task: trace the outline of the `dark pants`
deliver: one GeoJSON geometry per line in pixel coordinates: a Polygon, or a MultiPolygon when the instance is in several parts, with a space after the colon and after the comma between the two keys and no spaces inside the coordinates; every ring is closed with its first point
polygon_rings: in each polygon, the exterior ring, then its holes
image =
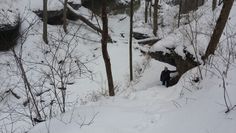
{"type": "Polygon", "coordinates": [[[164,86],[169,87],[169,80],[164,80],[163,82],[162,80],[162,85],[166,85],[164,86]]]}

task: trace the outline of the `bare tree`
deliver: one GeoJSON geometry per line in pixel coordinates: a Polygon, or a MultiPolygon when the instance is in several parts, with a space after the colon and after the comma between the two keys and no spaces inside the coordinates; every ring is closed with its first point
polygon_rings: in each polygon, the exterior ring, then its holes
{"type": "Polygon", "coordinates": [[[233,5],[234,0],[224,0],[223,3],[223,7],[222,7],[220,15],[216,23],[216,26],[215,27],[209,43],[206,51],[204,56],[201,58],[205,61],[209,56],[209,55],[214,54],[214,53],[216,49],[222,34],[224,29],[230,13],[231,9],[233,5]]]}
{"type": "Polygon", "coordinates": [[[108,26],[107,9],[107,0],[102,0],[102,21],[103,25],[102,40],[101,39],[102,47],[102,53],[106,69],[107,78],[109,91],[109,96],[113,96],[115,95],[114,88],[112,72],[111,67],[110,58],[107,50],[108,34],[108,26]]]}
{"type": "Polygon", "coordinates": [[[180,4],[179,2],[179,7],[178,20],[178,28],[180,25],[181,14],[182,10],[181,12],[182,6],[182,0],[179,0],[180,4]]]}
{"type": "MultiPolygon", "coordinates": [[[[199,58],[198,54],[199,56],[198,49],[198,33],[199,35],[198,28],[199,30],[198,24],[199,18],[201,18],[203,14],[199,14],[196,12],[192,12],[194,13],[189,14],[193,20],[192,23],[189,17],[187,18],[188,24],[188,28],[183,26],[183,30],[182,34],[184,34],[184,35],[188,40],[193,48],[193,49],[195,56],[197,62],[199,62],[199,58]]],[[[201,70],[200,65],[197,66],[199,73],[201,81],[203,78],[201,70]]]]}
{"type": "Polygon", "coordinates": [[[145,18],[145,23],[147,23],[148,19],[148,8],[150,4],[150,0],[145,0],[145,10],[144,14],[145,18]]]}
{"type": "Polygon", "coordinates": [[[37,119],[39,121],[41,121],[45,118],[43,118],[40,110],[42,109],[39,106],[39,102],[37,101],[34,89],[34,87],[30,82],[28,75],[27,77],[27,73],[26,69],[24,65],[23,54],[23,45],[25,42],[29,32],[31,28],[37,21],[34,20],[34,22],[30,23],[28,28],[24,29],[18,36],[17,39],[19,39],[18,44],[19,42],[20,47],[18,50],[18,52],[16,52],[15,48],[12,48],[11,51],[13,57],[16,64],[17,70],[18,68],[17,76],[21,76],[20,77],[23,82],[22,85],[23,83],[24,92],[26,97],[26,101],[23,104],[28,107],[28,109],[29,115],[25,115],[29,118],[30,118],[32,125],[34,125],[37,123],[37,119]]]}
{"type": "Polygon", "coordinates": [[[47,8],[47,0],[43,0],[43,39],[46,44],[48,44],[47,31],[47,23],[48,19],[47,8]]]}
{"type": "MultiPolygon", "coordinates": [[[[27,103],[29,110],[30,114],[30,118],[32,122],[33,125],[36,125],[35,120],[40,120],[42,119],[38,105],[38,103],[37,103],[35,94],[33,92],[33,88],[29,81],[25,71],[25,69],[23,65],[21,57],[19,57],[16,53],[14,49],[12,49],[12,52],[18,68],[20,72],[21,77],[24,83],[26,96],[27,96],[27,100],[28,104],[27,103]],[[33,115],[34,112],[36,116],[37,117],[33,116],[33,115]],[[33,109],[30,108],[34,107],[33,108],[33,109]],[[32,101],[32,105],[31,103],[32,101]],[[34,111],[35,109],[35,112],[34,111]]],[[[22,55],[21,53],[20,55],[22,55]]]]}
{"type": "Polygon", "coordinates": [[[218,73],[218,77],[221,78],[222,82],[223,92],[224,104],[225,102],[226,109],[225,113],[228,113],[235,108],[236,108],[236,105],[232,105],[227,89],[227,84],[226,79],[225,75],[226,77],[225,73],[220,70],[219,67],[214,64],[211,64],[213,67],[218,73]]]}
{"type": "Polygon", "coordinates": [[[78,43],[70,43],[73,41],[79,39],[78,34],[80,27],[80,25],[73,33],[69,32],[65,35],[59,28],[58,35],[59,36],[50,35],[50,41],[51,39],[50,45],[41,45],[40,49],[44,55],[42,60],[40,64],[37,64],[43,66],[44,69],[41,69],[40,73],[44,75],[45,79],[44,80],[48,81],[50,85],[45,85],[44,89],[45,88],[50,89],[52,94],[54,95],[54,98],[50,100],[56,103],[57,108],[59,108],[60,112],[63,113],[66,111],[66,98],[67,94],[68,86],[74,84],[74,80],[79,77],[81,78],[83,77],[90,78],[91,76],[91,72],[86,66],[79,58],[76,51],[77,49],[78,43]]]}
{"type": "Polygon", "coordinates": [[[64,3],[63,16],[63,28],[65,33],[67,33],[67,6],[68,0],[65,0],[64,3]]]}
{"type": "Polygon", "coordinates": [[[154,3],[154,7],[153,5],[154,10],[153,15],[153,33],[156,37],[157,36],[158,24],[158,6],[159,0],[155,0],[154,3]]]}
{"type": "MultiPolygon", "coordinates": [[[[18,38],[18,43],[19,47],[14,48],[10,51],[14,61],[7,70],[9,70],[9,75],[14,75],[18,81],[16,82],[10,82],[16,89],[11,89],[6,92],[12,95],[19,100],[15,101],[14,105],[9,104],[5,106],[3,111],[2,107],[0,112],[9,115],[9,110],[14,117],[11,121],[6,117],[6,121],[14,124],[21,121],[29,123],[34,126],[38,123],[51,118],[59,113],[65,113],[68,102],[66,101],[67,93],[66,93],[68,86],[73,84],[76,78],[83,78],[85,75],[87,79],[91,77],[87,72],[91,73],[82,61],[80,61],[77,52],[75,51],[78,43],[71,43],[74,41],[79,41],[76,39],[80,39],[77,34],[79,30],[80,25],[77,30],[72,30],[68,34],[64,34],[63,29],[50,35],[48,39],[50,39],[49,46],[42,43],[37,44],[38,49],[42,55],[38,58],[30,57],[30,59],[24,56],[26,51],[24,51],[24,47],[25,42],[29,36],[30,29],[34,24],[38,22],[38,17],[36,17],[36,20],[29,22],[29,28],[24,28],[20,34],[18,38]],[[29,76],[29,72],[31,75],[32,73],[36,74],[37,72],[37,77],[33,76],[29,76]],[[35,68],[31,69],[32,65],[35,68]],[[13,106],[17,104],[17,107],[13,106]]],[[[37,33],[41,35],[40,31],[37,33]]]]}
{"type": "Polygon", "coordinates": [[[133,28],[133,0],[131,0],[130,7],[130,29],[129,44],[129,60],[130,74],[130,81],[134,80],[133,79],[133,64],[132,57],[133,59],[132,54],[132,42],[133,28]]]}

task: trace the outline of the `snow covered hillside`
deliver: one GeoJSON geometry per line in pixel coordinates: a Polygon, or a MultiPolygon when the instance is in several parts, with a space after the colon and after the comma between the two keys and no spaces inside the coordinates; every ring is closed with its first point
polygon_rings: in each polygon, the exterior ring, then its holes
{"type": "MultiPolygon", "coordinates": [[[[161,85],[160,78],[161,72],[166,65],[171,70],[175,70],[174,66],[154,60],[140,52],[140,49],[147,51],[164,51],[168,53],[168,48],[175,46],[175,51],[184,58],[182,49],[186,49],[196,57],[200,57],[206,49],[216,20],[221,8],[220,6],[212,13],[210,0],[196,12],[190,15],[190,24],[184,25],[184,19],[178,29],[175,17],[179,7],[172,7],[160,1],[163,8],[162,16],[165,26],[159,28],[158,34],[161,40],[152,46],[141,46],[134,40],[133,48],[135,81],[129,83],[129,14],[109,15],[109,33],[114,42],[108,44],[108,50],[110,55],[116,95],[112,97],[107,96],[107,84],[105,68],[101,50],[101,36],[80,21],[70,21],[68,25],[69,34],[65,34],[61,25],[48,25],[49,45],[45,44],[42,39],[42,20],[31,11],[42,8],[42,0],[0,0],[0,8],[16,8],[23,20],[21,24],[21,33],[24,33],[14,51],[0,52],[0,83],[1,87],[0,96],[0,133],[21,133],[25,132],[32,133],[147,133],[236,133],[236,61],[236,3],[234,3],[224,34],[221,38],[220,45],[215,55],[211,58],[210,62],[190,70],[184,74],[176,85],[167,88],[161,85]],[[22,73],[19,69],[19,58],[20,58],[34,93],[38,104],[42,110],[42,121],[33,126],[30,119],[34,114],[35,109],[29,102],[33,99],[27,98],[30,93],[25,93],[25,82],[22,78],[22,73]],[[56,100],[61,101],[55,97],[62,93],[56,85],[60,85],[60,77],[55,73],[62,69],[62,75],[67,73],[66,84],[66,113],[61,113],[60,107],[55,104],[56,100]],[[193,28],[198,35],[196,39],[198,51],[196,55],[187,35],[193,28]],[[195,81],[202,73],[203,80],[195,81]],[[53,87],[59,90],[55,96],[53,87]],[[227,109],[226,104],[230,107],[230,111],[226,113],[227,109]],[[51,75],[56,77],[52,80],[51,75]]],[[[140,8],[134,13],[134,31],[145,33],[153,37],[151,25],[144,23],[144,0],[141,0],[140,8]]],[[[78,11],[95,24],[101,23],[100,17],[92,17],[92,12],[82,6],[78,11]]],[[[57,0],[48,0],[49,9],[60,9],[64,6],[57,0]]],[[[82,2],[80,0],[76,0],[76,4],[82,2]]],[[[126,0],[121,0],[124,4],[126,0]]]]}

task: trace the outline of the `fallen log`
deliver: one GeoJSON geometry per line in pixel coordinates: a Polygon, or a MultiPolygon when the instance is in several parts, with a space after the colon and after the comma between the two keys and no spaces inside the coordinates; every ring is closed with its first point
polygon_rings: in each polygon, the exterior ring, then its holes
{"type": "Polygon", "coordinates": [[[73,17],[74,16],[83,22],[96,31],[100,33],[102,33],[102,30],[98,27],[94,25],[94,24],[87,19],[81,15],[69,5],[67,6],[69,10],[67,10],[71,12],[72,15],[73,13],[73,17]]]}
{"type": "MultiPolygon", "coordinates": [[[[96,31],[101,34],[102,34],[103,30],[100,28],[96,26],[91,22],[87,19],[81,15],[80,16],[79,12],[74,9],[68,4],[67,5],[69,13],[70,11],[72,15],[73,14],[74,17],[76,17],[83,22],[96,31]]],[[[110,36],[108,34],[108,42],[112,42],[112,40],[110,36]]]]}
{"type": "Polygon", "coordinates": [[[151,37],[146,34],[137,32],[133,32],[132,35],[134,38],[138,40],[150,38],[151,37]]]}
{"type": "Polygon", "coordinates": [[[138,44],[143,45],[147,45],[152,46],[153,45],[160,40],[162,39],[158,38],[147,38],[149,39],[145,39],[138,41],[138,44]]]}

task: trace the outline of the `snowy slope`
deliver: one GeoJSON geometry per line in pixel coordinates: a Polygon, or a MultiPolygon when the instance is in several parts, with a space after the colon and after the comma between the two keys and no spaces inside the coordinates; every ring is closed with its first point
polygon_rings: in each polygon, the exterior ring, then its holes
{"type": "MultiPolygon", "coordinates": [[[[61,133],[69,131],[72,133],[80,132],[85,133],[99,132],[104,133],[114,132],[119,133],[125,133],[129,132],[136,133],[154,133],[158,132],[163,133],[180,133],[184,132],[199,133],[205,133],[210,132],[219,133],[224,132],[231,133],[235,132],[236,117],[235,110],[232,110],[229,114],[225,114],[226,108],[223,99],[223,90],[221,86],[221,80],[216,78],[209,77],[205,77],[205,81],[199,84],[195,84],[195,86],[191,86],[188,81],[190,78],[188,75],[196,74],[196,68],[186,74],[180,81],[178,85],[169,88],[161,87],[157,79],[150,78],[154,71],[148,71],[161,65],[157,62],[153,60],[151,62],[151,66],[140,80],[147,83],[141,83],[133,86],[133,88],[129,94],[125,93],[122,95],[111,98],[100,100],[97,102],[89,104],[85,106],[81,106],[48,122],[39,124],[31,130],[31,133],[42,133],[47,131],[61,133]],[[150,87],[143,88],[141,84],[144,84],[150,87]],[[200,90],[195,88],[196,87],[201,87],[200,90]]],[[[236,100],[234,96],[235,92],[235,85],[233,80],[227,88],[232,102],[234,104],[236,100]]],[[[230,75],[229,78],[234,77],[234,75],[230,75]]]]}

